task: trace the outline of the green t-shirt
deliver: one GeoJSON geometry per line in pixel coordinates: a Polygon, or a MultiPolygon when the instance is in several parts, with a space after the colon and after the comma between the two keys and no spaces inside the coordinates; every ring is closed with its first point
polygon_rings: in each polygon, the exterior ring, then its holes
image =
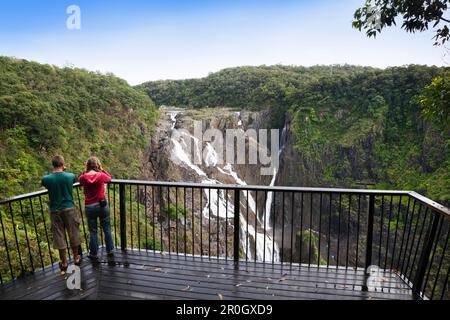
{"type": "Polygon", "coordinates": [[[42,185],[49,191],[50,207],[51,212],[58,211],[67,208],[75,206],[72,193],[73,189],[73,185],[76,181],[76,177],[74,174],[65,172],[55,172],[57,173],[52,173],[43,177],[41,181],[42,185]]]}

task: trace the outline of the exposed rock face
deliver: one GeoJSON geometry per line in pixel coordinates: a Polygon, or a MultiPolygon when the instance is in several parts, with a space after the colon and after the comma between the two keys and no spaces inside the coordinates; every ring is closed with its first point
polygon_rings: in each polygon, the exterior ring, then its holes
{"type": "MultiPolygon", "coordinates": [[[[280,133],[280,141],[279,166],[275,176],[260,174],[261,163],[249,164],[249,139],[246,140],[246,158],[244,164],[236,164],[237,154],[231,163],[227,163],[225,148],[222,156],[223,162],[217,160],[222,158],[207,148],[214,140],[203,136],[203,142],[196,144],[193,137],[195,121],[200,121],[201,132],[205,133],[209,129],[218,129],[225,140],[227,129],[270,129],[271,117],[269,112],[236,111],[224,108],[212,108],[185,110],[164,107],[160,109],[160,119],[146,156],[148,160],[144,165],[147,180],[177,181],[213,184],[233,184],[299,186],[311,187],[324,185],[323,174],[327,165],[336,159],[325,150],[319,160],[310,160],[299,153],[295,147],[295,136],[291,129],[290,117],[286,117],[284,128],[280,133]],[[173,130],[186,130],[186,134],[181,139],[177,149],[172,136],[173,130]],[[190,156],[185,145],[192,142],[190,156]],[[203,160],[199,163],[194,161],[196,154],[203,160]]],[[[315,193],[286,193],[242,192],[241,197],[241,240],[246,239],[241,245],[241,254],[253,258],[264,254],[271,255],[274,250],[281,253],[280,257],[283,261],[306,262],[310,259],[318,260],[329,257],[331,264],[348,259],[355,262],[354,244],[356,239],[349,239],[349,248],[352,252],[347,256],[346,250],[337,251],[337,243],[346,241],[346,234],[354,234],[357,227],[355,215],[344,210],[339,216],[339,207],[343,199],[315,193]],[[248,221],[250,231],[245,227],[248,221]]],[[[194,208],[186,219],[187,228],[195,229],[188,241],[193,241],[196,253],[223,254],[227,246],[228,256],[232,256],[232,245],[224,240],[226,232],[229,243],[233,236],[232,210],[234,195],[223,190],[212,189],[207,192],[195,191],[193,197],[191,189],[182,195],[178,194],[179,200],[184,201],[194,208]],[[207,242],[216,243],[218,239],[219,246],[205,246],[207,242]],[[206,242],[203,247],[199,246],[202,241],[206,242]],[[225,209],[229,210],[225,214],[221,214],[225,209]],[[208,239],[202,239],[208,233],[208,239]]],[[[371,159],[366,157],[373,145],[370,137],[360,143],[362,152],[348,148],[339,148],[339,155],[351,163],[352,173],[342,172],[344,176],[353,175],[355,180],[363,170],[371,172],[372,168],[371,159]]],[[[162,194],[163,203],[174,203],[177,196],[172,189],[162,194]]],[[[175,230],[174,221],[168,222],[164,214],[160,214],[158,220],[166,223],[165,228],[175,230]]],[[[356,207],[358,199],[351,199],[352,206],[356,207]]],[[[365,199],[361,199],[363,207],[365,199]]]]}
{"type": "MultiPolygon", "coordinates": [[[[149,180],[193,182],[207,184],[259,184],[268,185],[273,176],[260,174],[261,162],[249,163],[252,155],[248,153],[259,149],[258,136],[244,138],[245,152],[236,147],[233,160],[227,156],[228,129],[238,130],[236,140],[243,137],[245,132],[267,128],[266,124],[271,117],[265,112],[236,111],[223,108],[210,108],[190,110],[162,107],[159,112],[161,117],[147,153],[147,161],[144,165],[145,178],[149,180]],[[215,142],[220,141],[224,140],[223,149],[217,148],[215,142]],[[245,155],[243,163],[237,161],[243,152],[245,155]]],[[[187,225],[195,228],[191,241],[198,243],[203,241],[203,234],[208,234],[208,243],[219,242],[219,246],[196,247],[196,253],[223,254],[226,246],[225,239],[232,240],[234,225],[232,219],[234,200],[233,190],[226,191],[219,188],[196,190],[194,196],[191,189],[176,192],[174,187],[161,195],[163,206],[167,207],[174,203],[179,203],[176,198],[194,207],[186,221],[187,225]]],[[[265,205],[261,192],[259,200],[254,198],[258,196],[252,192],[241,192],[241,208],[240,212],[241,244],[242,254],[250,259],[256,258],[270,260],[274,251],[274,259],[279,260],[278,245],[273,243],[271,235],[263,231],[265,225],[270,228],[263,220],[263,212],[265,205]]],[[[163,214],[159,214],[158,221],[165,222],[169,219],[163,214]]],[[[173,221],[164,226],[168,229],[174,229],[173,221]]],[[[228,245],[228,255],[232,254],[232,245],[228,245]]],[[[159,203],[155,203],[155,207],[159,209],[159,203]]]]}

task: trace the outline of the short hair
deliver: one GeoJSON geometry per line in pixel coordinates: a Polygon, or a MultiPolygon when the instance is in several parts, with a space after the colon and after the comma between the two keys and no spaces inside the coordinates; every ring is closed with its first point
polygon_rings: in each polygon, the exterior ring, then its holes
{"type": "Polygon", "coordinates": [[[57,155],[53,157],[51,161],[54,168],[59,168],[64,166],[64,160],[63,156],[59,155],[57,155]]]}

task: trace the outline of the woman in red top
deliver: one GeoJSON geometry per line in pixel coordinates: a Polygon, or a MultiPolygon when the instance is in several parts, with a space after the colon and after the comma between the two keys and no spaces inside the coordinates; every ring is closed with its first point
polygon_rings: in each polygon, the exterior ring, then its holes
{"type": "Polygon", "coordinates": [[[89,258],[96,258],[98,251],[98,235],[97,233],[98,227],[97,223],[100,219],[100,225],[105,237],[106,249],[108,256],[112,256],[113,254],[114,244],[111,233],[110,220],[110,211],[108,203],[105,196],[105,183],[109,183],[111,180],[111,176],[107,171],[103,169],[99,160],[97,157],[90,157],[87,161],[85,172],[79,177],[79,183],[84,187],[85,201],[85,211],[87,216],[90,235],[89,252],[89,258]]]}

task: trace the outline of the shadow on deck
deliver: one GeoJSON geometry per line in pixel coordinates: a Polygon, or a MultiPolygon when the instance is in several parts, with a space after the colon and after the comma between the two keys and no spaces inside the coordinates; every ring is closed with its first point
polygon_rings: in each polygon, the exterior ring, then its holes
{"type": "Polygon", "coordinates": [[[206,300],[231,299],[334,299],[342,300],[353,299],[361,300],[370,299],[413,299],[410,287],[396,274],[389,272],[384,273],[381,279],[381,288],[362,291],[364,280],[364,269],[352,270],[299,265],[266,264],[241,261],[237,270],[232,260],[212,259],[172,254],[149,253],[130,250],[126,253],[117,251],[113,260],[108,260],[105,253],[100,254],[98,264],[84,258],[81,268],[81,290],[68,290],[66,285],[67,276],[60,275],[56,264],[36,273],[5,284],[0,289],[0,299],[59,299],[68,300],[91,299],[202,299],[206,300]]]}

